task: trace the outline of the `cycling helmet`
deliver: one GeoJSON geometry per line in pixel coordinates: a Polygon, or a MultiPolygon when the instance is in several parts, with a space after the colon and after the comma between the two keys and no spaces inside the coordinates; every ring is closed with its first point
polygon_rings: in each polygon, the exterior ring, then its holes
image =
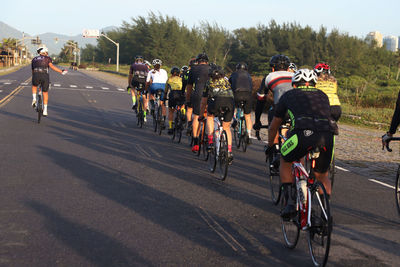
{"type": "Polygon", "coordinates": [[[236,70],[241,70],[239,69],[247,70],[248,68],[247,64],[243,62],[239,63],[236,65],[236,70]]]}
{"type": "Polygon", "coordinates": [[[225,74],[224,71],[221,66],[213,65],[215,66],[212,66],[209,70],[209,76],[213,79],[218,79],[224,77],[225,74]]]}
{"type": "Polygon", "coordinates": [[[49,52],[48,51],[47,47],[43,46],[42,46],[38,48],[37,51],[38,54],[45,53],[49,52]]]}
{"type": "Polygon", "coordinates": [[[185,65],[183,67],[182,65],[181,71],[183,72],[187,72],[189,67],[185,65]]]}
{"type": "Polygon", "coordinates": [[[151,63],[149,61],[145,60],[144,59],[144,64],[148,66],[151,66],[151,63]]]}
{"type": "Polygon", "coordinates": [[[294,64],[296,63],[290,63],[289,68],[291,70],[294,72],[296,72],[298,70],[296,65],[294,64]]]}
{"type": "Polygon", "coordinates": [[[270,66],[274,68],[276,70],[287,70],[290,64],[290,60],[287,56],[280,54],[279,54],[272,57],[271,56],[270,62],[270,66]]]}
{"type": "Polygon", "coordinates": [[[317,82],[318,77],[314,71],[309,69],[299,69],[299,70],[295,72],[294,76],[292,78],[292,85],[294,84],[298,84],[307,83],[312,86],[314,86],[317,82]]]}
{"type": "Polygon", "coordinates": [[[191,67],[197,64],[196,59],[197,58],[194,58],[190,59],[190,60],[188,64],[190,67],[191,67]]]}
{"type": "Polygon", "coordinates": [[[159,59],[154,59],[152,62],[152,64],[153,66],[158,65],[162,65],[162,61],[159,59]]]}
{"type": "Polygon", "coordinates": [[[136,57],[135,55],[135,60],[136,62],[140,60],[141,61],[143,62],[144,59],[143,56],[137,55],[136,57]]]}
{"type": "Polygon", "coordinates": [[[330,66],[325,63],[319,63],[314,66],[314,71],[317,73],[318,77],[321,73],[325,73],[330,74],[330,66]]]}
{"type": "Polygon", "coordinates": [[[174,74],[175,73],[179,75],[180,74],[180,70],[179,67],[175,66],[172,67],[170,72],[172,73],[170,74],[174,74]]]}
{"type": "Polygon", "coordinates": [[[204,53],[197,54],[199,55],[196,57],[196,62],[208,62],[209,59],[206,53],[202,52],[204,53]]]}

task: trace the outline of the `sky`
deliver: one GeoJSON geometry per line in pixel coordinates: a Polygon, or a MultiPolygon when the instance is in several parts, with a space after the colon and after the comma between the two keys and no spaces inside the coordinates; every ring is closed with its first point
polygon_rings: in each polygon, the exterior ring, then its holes
{"type": "Polygon", "coordinates": [[[243,27],[247,28],[262,24],[267,25],[273,18],[278,24],[295,22],[303,26],[310,26],[317,31],[322,25],[330,31],[334,29],[362,38],[371,31],[380,31],[384,36],[391,35],[400,36],[400,0],[394,0],[377,1],[367,0],[362,1],[356,0],[306,1],[284,0],[286,1],[254,0],[241,1],[233,0],[195,0],[177,1],[155,0],[146,1],[128,0],[65,0],[54,1],[43,0],[39,1],[25,0],[6,0],[2,4],[1,21],[21,31],[33,35],[51,32],[60,34],[73,35],[81,34],[84,29],[100,29],[110,26],[121,26],[124,21],[131,22],[132,17],[142,16],[146,17],[151,11],[157,14],[173,16],[189,27],[199,25],[203,21],[217,24],[228,30],[232,30],[243,27]]]}

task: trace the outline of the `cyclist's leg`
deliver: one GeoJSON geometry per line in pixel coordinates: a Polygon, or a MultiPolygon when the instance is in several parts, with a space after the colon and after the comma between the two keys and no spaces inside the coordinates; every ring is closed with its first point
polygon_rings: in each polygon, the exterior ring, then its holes
{"type": "Polygon", "coordinates": [[[47,116],[48,112],[47,113],[47,108],[49,96],[48,97],[49,83],[49,78],[48,74],[45,74],[40,81],[42,85],[43,101],[43,115],[46,116],[47,116]]]}
{"type": "Polygon", "coordinates": [[[211,147],[214,142],[213,138],[214,136],[214,116],[215,112],[214,107],[214,101],[213,101],[209,99],[207,102],[207,130],[209,147],[211,148],[211,147]]]}
{"type": "Polygon", "coordinates": [[[200,114],[201,96],[194,95],[192,99],[193,110],[193,114],[192,127],[193,128],[192,135],[194,137],[195,145],[197,145],[196,141],[196,137],[198,140],[198,131],[199,123],[198,119],[200,114]]]}
{"type": "Polygon", "coordinates": [[[251,117],[252,103],[251,99],[251,95],[249,92],[248,95],[246,97],[244,107],[244,115],[246,123],[247,128],[247,132],[250,138],[251,134],[252,124],[251,117]]]}
{"type": "Polygon", "coordinates": [[[322,182],[327,192],[328,196],[332,195],[331,194],[331,182],[329,178],[329,169],[332,158],[333,153],[334,141],[334,137],[332,133],[320,133],[319,143],[317,143],[318,147],[321,147],[319,157],[315,161],[315,167],[314,169],[315,177],[317,180],[322,182]]]}

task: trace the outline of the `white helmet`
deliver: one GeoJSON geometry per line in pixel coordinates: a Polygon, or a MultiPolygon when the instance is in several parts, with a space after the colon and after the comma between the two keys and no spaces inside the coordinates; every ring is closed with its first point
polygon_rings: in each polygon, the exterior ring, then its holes
{"type": "Polygon", "coordinates": [[[154,59],[152,62],[152,64],[153,66],[158,65],[162,65],[162,61],[159,59],[154,59]]]}
{"type": "Polygon", "coordinates": [[[49,52],[48,51],[47,47],[43,46],[42,46],[38,48],[37,51],[38,54],[45,53],[49,52]]]}
{"type": "Polygon", "coordinates": [[[299,70],[295,72],[294,76],[292,78],[292,84],[301,83],[307,83],[305,82],[312,83],[313,86],[314,85],[317,83],[317,79],[318,79],[317,75],[313,70],[305,69],[299,69],[299,70]]]}

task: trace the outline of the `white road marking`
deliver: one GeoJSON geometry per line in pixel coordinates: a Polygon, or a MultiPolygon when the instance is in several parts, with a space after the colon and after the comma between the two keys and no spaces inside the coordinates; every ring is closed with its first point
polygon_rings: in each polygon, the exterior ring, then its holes
{"type": "Polygon", "coordinates": [[[338,166],[334,166],[338,169],[346,172],[348,172],[350,171],[346,169],[338,166]]]}
{"type": "Polygon", "coordinates": [[[22,83],[20,84],[22,85],[28,85],[28,83],[26,82],[22,83]]]}
{"type": "Polygon", "coordinates": [[[100,87],[104,90],[109,90],[109,88],[107,87],[100,87]]]}
{"type": "Polygon", "coordinates": [[[2,90],[0,90],[0,93],[4,91],[2,90]]]}
{"type": "Polygon", "coordinates": [[[10,85],[12,83],[10,82],[5,82],[4,85],[10,85]]]}
{"type": "Polygon", "coordinates": [[[77,88],[77,86],[75,85],[70,85],[71,88],[77,88]]]}
{"type": "Polygon", "coordinates": [[[53,84],[53,86],[58,87],[62,86],[59,84],[53,84]]]}
{"type": "Polygon", "coordinates": [[[367,179],[370,181],[384,186],[392,189],[395,189],[395,187],[380,181],[373,179],[367,179]]]}
{"type": "Polygon", "coordinates": [[[120,91],[125,91],[125,89],[118,88],[117,90],[120,91]]]}
{"type": "Polygon", "coordinates": [[[53,87],[53,89],[58,90],[63,90],[78,91],[95,92],[110,93],[123,94],[124,92],[115,91],[109,90],[108,91],[106,90],[91,89],[81,88],[72,88],[60,87],[56,87],[58,88],[53,87]]]}
{"type": "Polygon", "coordinates": [[[157,157],[162,158],[162,156],[152,148],[150,147],[148,147],[149,150],[157,156],[157,157]]]}
{"type": "Polygon", "coordinates": [[[85,88],[90,89],[94,88],[91,86],[85,86],[85,88]]]}

